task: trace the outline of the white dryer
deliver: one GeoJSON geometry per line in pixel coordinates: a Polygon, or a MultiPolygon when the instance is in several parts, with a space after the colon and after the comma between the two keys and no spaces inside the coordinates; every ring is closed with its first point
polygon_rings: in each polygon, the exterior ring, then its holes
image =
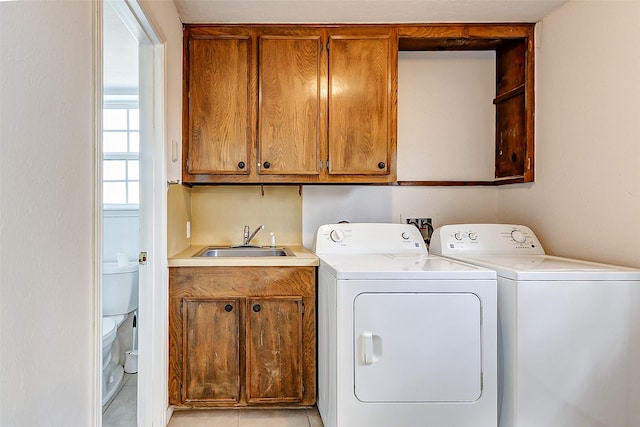
{"type": "Polygon", "coordinates": [[[466,224],[444,226],[434,231],[430,248],[431,252],[495,270],[498,276],[498,306],[500,350],[499,354],[501,381],[499,426],[505,427],[640,427],[640,270],[546,255],[536,235],[527,226],[504,224],[466,224]]]}
{"type": "Polygon", "coordinates": [[[428,254],[418,228],[405,224],[333,224],[320,226],[316,234],[315,251],[320,259],[318,279],[318,407],[325,427],[495,427],[497,423],[497,310],[495,272],[428,254]]]}

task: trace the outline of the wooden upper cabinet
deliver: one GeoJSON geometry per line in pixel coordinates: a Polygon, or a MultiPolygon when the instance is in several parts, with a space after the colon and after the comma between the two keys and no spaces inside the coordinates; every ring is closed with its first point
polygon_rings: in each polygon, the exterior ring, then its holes
{"type": "Polygon", "coordinates": [[[286,31],[277,32],[273,31],[260,35],[258,46],[259,103],[258,112],[258,153],[259,175],[319,175],[321,168],[320,163],[320,148],[324,138],[325,126],[323,122],[325,115],[321,98],[323,79],[326,73],[322,66],[322,38],[318,31],[297,31],[289,35],[286,31]]]}
{"type": "Polygon", "coordinates": [[[184,28],[183,151],[183,182],[187,184],[210,183],[396,183],[402,185],[487,185],[534,181],[534,24],[298,25],[207,25],[191,24],[184,28]],[[487,50],[496,52],[495,141],[495,177],[482,181],[396,181],[398,50],[487,50]]]}
{"type": "Polygon", "coordinates": [[[390,29],[370,33],[358,34],[358,30],[346,34],[337,30],[329,34],[329,71],[328,98],[329,118],[328,145],[329,175],[385,175],[389,181],[395,180],[395,96],[397,84],[397,42],[390,29]]]}
{"type": "Polygon", "coordinates": [[[468,51],[495,51],[496,59],[496,93],[493,103],[495,107],[495,175],[493,180],[477,181],[400,181],[399,185],[487,185],[529,182],[534,181],[534,113],[535,109],[534,72],[534,24],[423,24],[398,26],[398,43],[400,51],[440,51],[445,50],[468,51]]]}
{"type": "Polygon", "coordinates": [[[185,49],[183,111],[183,181],[188,184],[205,183],[258,183],[391,182],[395,180],[395,159],[397,63],[397,44],[394,27],[382,26],[254,25],[248,26],[187,25],[184,31],[185,49]]]}
{"type": "Polygon", "coordinates": [[[198,28],[191,31],[187,27],[185,35],[185,81],[183,123],[183,146],[184,168],[183,181],[190,182],[197,180],[193,177],[202,174],[222,174],[245,175],[251,172],[252,143],[251,139],[253,98],[251,92],[252,70],[252,40],[250,32],[246,30],[218,28],[198,28]]]}

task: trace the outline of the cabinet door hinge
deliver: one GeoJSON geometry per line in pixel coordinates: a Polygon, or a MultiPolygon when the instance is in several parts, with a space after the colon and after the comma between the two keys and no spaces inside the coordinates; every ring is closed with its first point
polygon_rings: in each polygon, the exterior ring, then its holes
{"type": "Polygon", "coordinates": [[[183,300],[181,300],[180,303],[180,313],[182,316],[183,312],[183,300]]]}
{"type": "Polygon", "coordinates": [[[183,386],[181,382],[180,387],[180,396],[182,400],[184,400],[183,391],[183,386]]]}
{"type": "Polygon", "coordinates": [[[328,41],[327,40],[326,47],[327,53],[329,50],[330,42],[328,41]]]}
{"type": "Polygon", "coordinates": [[[302,304],[302,315],[306,314],[305,313],[305,306],[303,302],[302,304]]]}
{"type": "Polygon", "coordinates": [[[326,163],[326,170],[329,171],[329,166],[330,168],[329,161],[330,160],[327,160],[326,163]]]}

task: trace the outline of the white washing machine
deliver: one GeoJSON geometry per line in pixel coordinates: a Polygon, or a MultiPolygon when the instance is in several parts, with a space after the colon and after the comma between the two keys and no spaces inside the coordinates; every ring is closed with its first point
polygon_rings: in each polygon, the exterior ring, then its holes
{"type": "Polygon", "coordinates": [[[640,427],[640,270],[545,255],[544,249],[533,232],[525,226],[504,224],[446,225],[434,231],[431,242],[431,252],[495,270],[498,276],[498,304],[500,339],[500,427],[640,427]]]}
{"type": "Polygon", "coordinates": [[[325,427],[496,427],[497,420],[497,309],[495,272],[428,254],[418,228],[405,224],[334,224],[321,226],[316,234],[315,251],[321,260],[318,275],[318,407],[325,427]]]}

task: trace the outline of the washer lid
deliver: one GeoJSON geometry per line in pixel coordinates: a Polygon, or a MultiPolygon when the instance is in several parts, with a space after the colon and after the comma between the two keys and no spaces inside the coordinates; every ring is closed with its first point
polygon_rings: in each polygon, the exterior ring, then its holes
{"type": "Polygon", "coordinates": [[[338,279],[366,279],[389,280],[412,279],[448,280],[463,279],[484,279],[495,280],[496,275],[494,271],[437,256],[429,255],[425,253],[419,254],[392,253],[388,254],[320,254],[320,267],[326,269],[338,279]]]}
{"type": "Polygon", "coordinates": [[[592,281],[597,280],[640,280],[640,270],[618,266],[545,255],[475,255],[466,257],[456,257],[457,260],[488,268],[496,271],[499,277],[517,280],[559,280],[568,281],[588,280],[592,281]]]}

